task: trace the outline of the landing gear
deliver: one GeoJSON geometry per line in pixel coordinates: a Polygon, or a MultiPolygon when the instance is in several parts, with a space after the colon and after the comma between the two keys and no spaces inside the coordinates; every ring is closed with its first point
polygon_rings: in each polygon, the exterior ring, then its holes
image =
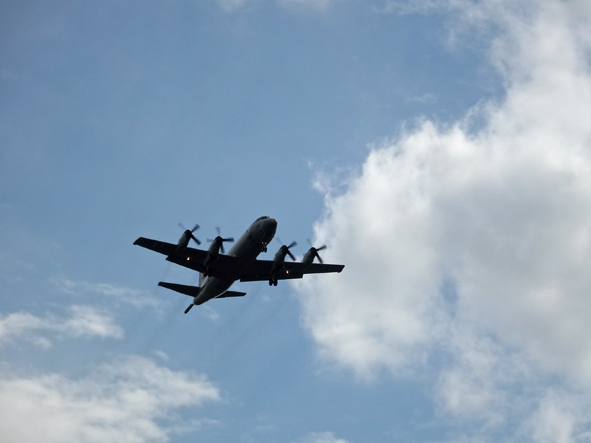
{"type": "Polygon", "coordinates": [[[272,286],[277,286],[278,282],[278,281],[275,277],[271,277],[271,279],[269,281],[269,285],[272,286]]]}

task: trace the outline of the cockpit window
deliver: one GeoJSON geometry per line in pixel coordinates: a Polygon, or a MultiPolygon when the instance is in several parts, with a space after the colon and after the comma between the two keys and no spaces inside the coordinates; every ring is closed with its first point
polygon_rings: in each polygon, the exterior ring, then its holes
{"type": "Polygon", "coordinates": [[[271,217],[267,216],[262,216],[260,217],[256,220],[257,222],[261,220],[269,219],[271,217]]]}

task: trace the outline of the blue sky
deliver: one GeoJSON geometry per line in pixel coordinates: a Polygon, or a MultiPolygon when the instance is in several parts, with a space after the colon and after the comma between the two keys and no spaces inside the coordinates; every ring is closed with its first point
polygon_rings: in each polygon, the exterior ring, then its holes
{"type": "Polygon", "coordinates": [[[533,1],[254,0],[126,1],[3,2],[0,11],[0,411],[0,438],[7,441],[212,441],[320,443],[490,441],[588,441],[591,430],[589,307],[591,240],[591,132],[590,7],[583,1],[533,1]],[[139,235],[176,243],[182,232],[177,223],[202,225],[195,235],[202,240],[215,235],[215,226],[236,239],[261,214],[278,219],[277,235],[301,256],[307,248],[306,238],[330,245],[323,258],[347,265],[344,272],[271,288],[265,283],[236,284],[249,294],[243,299],[213,300],[183,315],[188,298],[155,286],[161,280],[197,285],[198,276],[132,244],[139,235]]]}

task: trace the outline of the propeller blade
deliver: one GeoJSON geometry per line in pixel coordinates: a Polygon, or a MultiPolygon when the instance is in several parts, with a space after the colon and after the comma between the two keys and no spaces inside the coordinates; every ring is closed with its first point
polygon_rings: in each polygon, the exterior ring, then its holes
{"type": "Polygon", "coordinates": [[[218,236],[222,235],[220,233],[220,227],[216,227],[215,229],[216,229],[218,236]]]}
{"type": "Polygon", "coordinates": [[[191,233],[192,233],[198,229],[200,228],[200,227],[197,223],[191,231],[191,233]]]}
{"type": "Polygon", "coordinates": [[[321,251],[327,248],[327,247],[328,246],[324,245],[318,248],[316,248],[316,251],[321,251]]]}
{"type": "Polygon", "coordinates": [[[296,259],[294,255],[288,250],[287,249],[287,253],[294,262],[296,259]]]}
{"type": "Polygon", "coordinates": [[[287,247],[288,250],[294,246],[298,245],[297,244],[297,243],[298,242],[294,241],[288,246],[287,247]]]}
{"type": "Polygon", "coordinates": [[[222,242],[234,242],[234,238],[232,237],[228,238],[222,239],[222,242]]]}
{"type": "Polygon", "coordinates": [[[202,243],[191,233],[191,238],[199,245],[202,243]]]}
{"type": "Polygon", "coordinates": [[[194,305],[193,302],[192,304],[188,306],[184,312],[186,315],[189,312],[194,305]]]}
{"type": "Polygon", "coordinates": [[[223,245],[223,241],[220,246],[220,250],[222,254],[225,254],[225,250],[223,245]]]}
{"type": "Polygon", "coordinates": [[[315,253],[316,259],[317,257],[319,261],[322,265],[323,263],[323,261],[319,254],[316,251],[315,253]]]}
{"type": "Polygon", "coordinates": [[[180,222],[179,221],[178,225],[184,232],[186,229],[182,223],[180,222]]]}

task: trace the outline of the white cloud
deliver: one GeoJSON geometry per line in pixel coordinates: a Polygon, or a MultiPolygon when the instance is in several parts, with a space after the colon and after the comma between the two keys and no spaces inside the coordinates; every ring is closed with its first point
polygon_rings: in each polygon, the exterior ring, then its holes
{"type": "MultiPolygon", "coordinates": [[[[166,427],[163,423],[171,420],[171,414],[178,408],[201,405],[208,402],[221,400],[219,391],[205,376],[186,372],[176,372],[156,364],[152,361],[141,357],[132,357],[116,364],[104,365],[86,378],[74,380],[56,374],[33,377],[23,377],[8,373],[0,374],[0,414],[3,424],[0,428],[0,441],[37,442],[102,442],[106,441],[129,442],[167,441],[170,433],[175,431],[175,427],[166,427]]],[[[208,419],[190,424],[192,428],[208,425],[208,419]]]]}
{"type": "Polygon", "coordinates": [[[526,424],[526,430],[528,427],[534,442],[541,442],[566,443],[573,441],[575,422],[575,417],[579,414],[573,408],[574,405],[568,400],[557,398],[555,395],[551,394],[542,400],[539,406],[531,418],[526,424]]]}
{"type": "Polygon", "coordinates": [[[204,315],[210,320],[215,323],[219,322],[220,316],[216,310],[208,306],[203,306],[202,311],[203,315],[204,315]]]}
{"type": "Polygon", "coordinates": [[[108,283],[94,283],[83,281],[74,281],[64,277],[60,276],[51,278],[51,283],[61,292],[72,295],[97,295],[111,298],[114,300],[131,305],[137,308],[157,308],[161,305],[160,301],[148,292],[122,286],[115,285],[108,283]]]}
{"type": "Polygon", "coordinates": [[[0,316],[0,345],[17,340],[26,340],[46,348],[52,344],[46,335],[49,332],[72,337],[86,337],[121,338],[125,335],[123,329],[115,323],[112,317],[92,307],[86,306],[71,306],[70,311],[70,316],[66,318],[60,318],[50,315],[43,317],[35,316],[27,312],[12,313],[4,317],[0,316]]]}
{"type": "Polygon", "coordinates": [[[591,386],[591,271],[591,51],[591,3],[584,1],[528,1],[498,0],[487,2],[451,0],[444,5],[472,29],[494,28],[490,59],[504,80],[506,96],[499,102],[485,103],[470,111],[464,119],[444,128],[426,120],[400,137],[372,149],[360,173],[348,183],[347,191],[336,195],[326,192],[326,217],[316,225],[317,243],[332,245],[323,258],[347,265],[342,274],[307,279],[300,284],[305,323],[326,359],[352,369],[362,377],[375,376],[382,368],[396,374],[409,369],[426,368],[433,352],[445,352],[451,362],[437,369],[437,399],[446,412],[456,417],[477,417],[489,426],[508,426],[516,404],[523,421],[549,420],[547,428],[520,428],[536,441],[572,441],[581,425],[591,425],[589,404],[578,402],[587,414],[562,406],[591,386]],[[547,400],[549,388],[561,393],[561,404],[547,400]]]}
{"type": "Polygon", "coordinates": [[[322,432],[318,433],[314,432],[309,434],[302,438],[296,441],[299,443],[347,443],[347,441],[343,439],[338,438],[331,432],[322,432]]]}
{"type": "Polygon", "coordinates": [[[72,306],[70,309],[72,313],[71,317],[64,322],[62,326],[57,328],[58,331],[62,331],[67,334],[75,337],[82,336],[94,336],[105,337],[122,338],[124,335],[123,329],[114,323],[113,318],[95,308],[88,306],[72,306]]]}
{"type": "Polygon", "coordinates": [[[516,362],[505,357],[503,349],[490,339],[473,337],[468,333],[464,332],[453,339],[453,343],[458,348],[452,350],[458,358],[455,364],[440,373],[436,391],[443,407],[452,414],[459,417],[467,417],[476,414],[490,424],[494,424],[503,420],[498,411],[506,404],[507,399],[502,389],[498,385],[504,381],[511,380],[515,375],[516,368],[511,366],[516,362]]]}

